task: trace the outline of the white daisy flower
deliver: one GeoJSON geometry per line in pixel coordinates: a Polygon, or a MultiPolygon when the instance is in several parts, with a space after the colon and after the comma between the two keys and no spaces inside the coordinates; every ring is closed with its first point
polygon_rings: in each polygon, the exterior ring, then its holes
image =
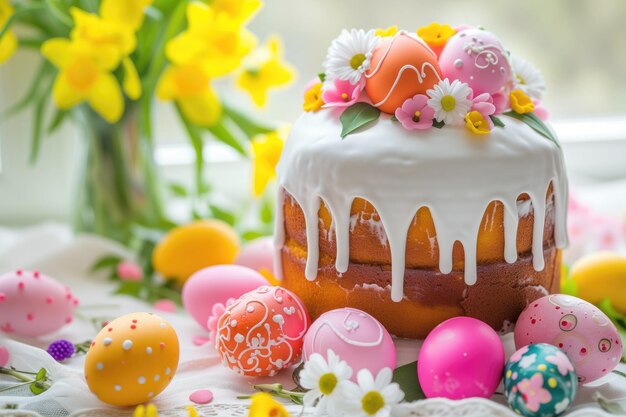
{"type": "Polygon", "coordinates": [[[353,84],[357,84],[364,74],[370,67],[370,63],[373,51],[379,42],[380,38],[374,34],[373,30],[368,31],[353,29],[349,31],[344,29],[341,33],[340,36],[333,40],[329,48],[324,65],[326,79],[331,81],[338,78],[342,80],[348,80],[353,84]]]}
{"type": "Polygon", "coordinates": [[[315,353],[311,355],[300,373],[300,384],[309,391],[304,395],[303,400],[305,406],[315,406],[318,413],[328,410],[331,415],[335,415],[337,400],[341,395],[353,372],[346,362],[341,360],[332,350],[328,350],[327,355],[328,361],[322,355],[315,353]]]}
{"type": "Polygon", "coordinates": [[[467,84],[455,79],[451,84],[447,78],[438,83],[431,89],[427,90],[427,94],[430,98],[427,104],[435,110],[435,119],[440,122],[444,122],[447,125],[459,125],[464,123],[465,117],[472,105],[472,101],[469,97],[473,94],[471,89],[467,84]]]}
{"type": "Polygon", "coordinates": [[[546,91],[546,85],[545,80],[542,74],[532,63],[512,54],[510,57],[511,68],[512,67],[513,80],[517,88],[525,92],[527,95],[536,100],[541,100],[546,91]]]}
{"type": "Polygon", "coordinates": [[[392,383],[392,372],[390,368],[383,368],[374,379],[370,371],[366,369],[362,369],[358,372],[357,377],[358,385],[353,383],[347,384],[343,391],[344,398],[338,405],[338,409],[347,416],[354,417],[389,417],[391,413],[393,406],[401,402],[404,397],[404,394],[397,383],[392,383]]]}

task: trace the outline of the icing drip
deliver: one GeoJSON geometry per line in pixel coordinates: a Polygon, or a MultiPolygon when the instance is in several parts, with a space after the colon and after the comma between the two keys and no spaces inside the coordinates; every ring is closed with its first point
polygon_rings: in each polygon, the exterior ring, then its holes
{"type": "Polygon", "coordinates": [[[543,248],[543,233],[546,211],[546,194],[551,183],[553,190],[556,247],[563,248],[567,243],[565,224],[566,218],[567,183],[562,153],[555,145],[519,121],[507,117],[505,128],[494,129],[487,140],[478,140],[463,128],[447,126],[445,130],[434,129],[417,134],[405,130],[383,115],[376,124],[343,140],[340,136],[341,126],[333,112],[305,113],[295,124],[277,169],[279,190],[276,229],[276,273],[281,276],[281,249],[284,243],[283,206],[284,193],[288,192],[303,210],[306,223],[307,246],[306,278],[312,281],[316,277],[319,258],[318,210],[323,199],[332,216],[335,227],[337,248],[336,265],[338,273],[346,272],[349,262],[349,242],[352,200],[359,197],[371,203],[378,213],[391,251],[392,275],[391,297],[395,302],[403,299],[407,231],[419,207],[428,207],[433,218],[439,250],[439,268],[443,274],[451,273],[453,266],[452,252],[456,241],[462,244],[465,257],[465,282],[469,285],[476,283],[476,245],[481,222],[488,206],[494,200],[504,205],[504,259],[510,264],[517,260],[516,240],[519,218],[531,209],[517,202],[518,196],[525,193],[530,196],[534,218],[532,252],[534,269],[544,269],[543,248]]]}

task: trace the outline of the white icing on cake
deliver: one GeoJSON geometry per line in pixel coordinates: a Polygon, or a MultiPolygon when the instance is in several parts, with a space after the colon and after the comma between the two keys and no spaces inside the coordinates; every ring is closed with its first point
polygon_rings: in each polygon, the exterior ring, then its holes
{"type": "Polygon", "coordinates": [[[532,252],[534,269],[538,271],[544,269],[543,236],[548,186],[553,183],[554,195],[555,243],[558,248],[566,247],[566,207],[568,189],[562,152],[554,143],[534,131],[527,125],[509,117],[501,117],[506,127],[493,129],[487,137],[477,137],[462,127],[447,126],[443,129],[415,132],[408,131],[385,115],[365,129],[341,140],[341,126],[336,111],[321,111],[303,114],[294,125],[277,168],[279,192],[275,239],[276,252],[275,273],[282,276],[280,252],[284,243],[283,199],[285,190],[299,203],[306,221],[307,255],[305,274],[307,279],[314,280],[318,272],[319,250],[318,210],[323,199],[333,218],[337,246],[336,267],[338,273],[345,273],[349,264],[349,236],[351,224],[351,206],[354,198],[359,197],[371,202],[380,216],[392,255],[392,299],[399,302],[403,297],[406,241],[409,227],[419,207],[428,207],[434,221],[440,256],[439,267],[442,273],[450,273],[452,269],[452,251],[455,241],[461,241],[465,252],[465,281],[469,286],[476,282],[476,247],[479,228],[487,206],[496,199],[504,205],[505,259],[510,264],[517,260],[516,237],[520,210],[517,203],[518,196],[525,193],[530,196],[534,217],[532,252]]]}

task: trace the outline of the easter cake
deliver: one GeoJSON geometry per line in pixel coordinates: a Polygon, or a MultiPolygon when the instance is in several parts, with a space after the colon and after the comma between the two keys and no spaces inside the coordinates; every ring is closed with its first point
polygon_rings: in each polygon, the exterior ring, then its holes
{"type": "Polygon", "coordinates": [[[276,256],[275,271],[283,286],[302,298],[313,320],[328,310],[346,306],[364,310],[380,321],[392,335],[421,339],[440,322],[455,316],[469,316],[484,321],[499,331],[509,331],[523,309],[533,300],[560,290],[561,250],[567,243],[566,222],[567,180],[562,152],[551,128],[544,121],[548,113],[540,106],[545,87],[542,76],[531,63],[509,53],[495,35],[481,28],[432,24],[414,31],[391,29],[343,31],[329,48],[323,72],[307,86],[303,103],[304,114],[295,122],[277,168],[278,196],[275,241],[276,256]]]}

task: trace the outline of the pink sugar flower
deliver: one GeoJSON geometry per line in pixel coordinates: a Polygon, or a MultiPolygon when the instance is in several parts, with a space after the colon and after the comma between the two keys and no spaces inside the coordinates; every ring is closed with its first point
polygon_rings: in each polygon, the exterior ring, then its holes
{"type": "Polygon", "coordinates": [[[432,127],[432,123],[435,113],[434,109],[427,104],[429,99],[426,95],[418,94],[413,97],[405,100],[401,107],[397,108],[395,112],[395,116],[405,129],[410,130],[425,130],[432,127]]]}
{"type": "Polygon", "coordinates": [[[510,104],[509,100],[508,93],[506,94],[498,92],[491,95],[493,101],[492,101],[496,109],[495,113],[500,114],[510,109],[510,104]]]}
{"type": "Polygon", "coordinates": [[[547,356],[546,361],[553,364],[557,366],[559,373],[566,376],[568,372],[573,372],[574,368],[571,362],[567,356],[562,352],[556,352],[554,356],[547,356]]]}
{"type": "Polygon", "coordinates": [[[542,404],[545,404],[551,401],[552,397],[549,391],[543,388],[543,374],[537,373],[529,379],[524,379],[517,384],[518,389],[522,394],[528,410],[533,412],[537,412],[542,404]]]}
{"type": "Polygon", "coordinates": [[[541,102],[533,99],[534,107],[533,113],[538,116],[540,120],[545,121],[549,118],[550,114],[548,110],[544,107],[543,107],[541,102]]]}
{"type": "Polygon", "coordinates": [[[219,320],[226,310],[227,307],[233,304],[236,300],[232,298],[229,298],[225,305],[221,303],[217,303],[213,306],[211,315],[209,317],[207,323],[207,328],[209,332],[209,339],[214,347],[215,343],[218,331],[218,322],[219,320]]]}
{"type": "Polygon", "coordinates": [[[493,97],[488,93],[484,93],[477,96],[472,99],[472,104],[471,111],[478,111],[489,124],[489,130],[493,129],[494,125],[493,122],[489,116],[493,115],[496,111],[496,107],[493,103],[493,97]]]}
{"type": "Polygon", "coordinates": [[[117,266],[117,274],[121,280],[126,281],[140,281],[143,277],[143,272],[139,265],[133,262],[129,261],[121,261],[117,266]]]}
{"type": "Polygon", "coordinates": [[[322,94],[322,99],[324,103],[324,108],[337,107],[347,107],[357,102],[365,85],[365,78],[362,78],[357,84],[353,84],[348,80],[342,80],[338,78],[334,80],[332,85],[326,86],[325,84],[322,94]]]}

